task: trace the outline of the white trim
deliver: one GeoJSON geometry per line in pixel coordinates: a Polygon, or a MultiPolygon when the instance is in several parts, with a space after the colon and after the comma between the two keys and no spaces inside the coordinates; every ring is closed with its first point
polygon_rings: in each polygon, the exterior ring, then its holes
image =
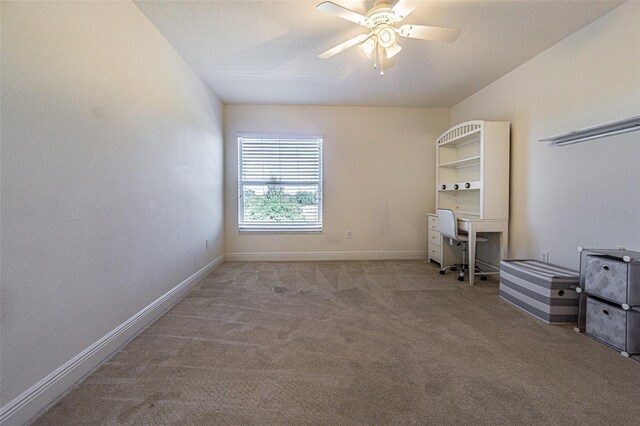
{"type": "Polygon", "coordinates": [[[37,415],[46,408],[76,383],[103,362],[122,346],[137,335],[148,325],[183,297],[191,288],[195,284],[220,265],[224,260],[224,255],[217,258],[160,297],[55,370],[8,403],[0,409],[0,425],[4,426],[24,424],[37,415]]]}
{"type": "Polygon", "coordinates": [[[328,251],[324,252],[259,252],[237,253],[225,253],[225,261],[318,261],[343,260],[426,260],[428,255],[428,251],[328,251]]]}
{"type": "Polygon", "coordinates": [[[236,132],[236,138],[245,138],[268,139],[275,139],[279,138],[290,139],[324,139],[324,136],[320,134],[294,133],[270,132],[236,132]]]}

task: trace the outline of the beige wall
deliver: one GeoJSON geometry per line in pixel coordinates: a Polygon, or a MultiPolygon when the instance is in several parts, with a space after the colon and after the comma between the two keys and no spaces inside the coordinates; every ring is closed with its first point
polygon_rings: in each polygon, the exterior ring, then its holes
{"type": "Polygon", "coordinates": [[[223,253],[222,105],[139,10],[131,2],[2,2],[1,161],[1,276],[0,405],[4,405],[182,281],[223,253]],[[212,247],[206,251],[204,238],[211,238],[212,247]]]}
{"type": "Polygon", "coordinates": [[[631,1],[625,4],[549,49],[454,107],[452,111],[452,123],[475,119],[510,121],[512,125],[511,156],[511,256],[516,258],[539,257],[541,250],[550,250],[550,262],[578,268],[577,246],[602,248],[622,246],[640,251],[640,132],[563,147],[550,147],[537,140],[556,134],[640,114],[640,2],[631,1]]]}
{"type": "Polygon", "coordinates": [[[396,258],[426,257],[427,243],[426,212],[435,209],[435,140],[450,124],[449,108],[391,108],[268,106],[228,105],[225,109],[225,241],[226,259],[285,259],[396,258]],[[237,228],[237,132],[274,132],[324,135],[324,230],[322,234],[239,235],[237,228]],[[353,240],[346,239],[347,229],[353,230],[353,240]]]}

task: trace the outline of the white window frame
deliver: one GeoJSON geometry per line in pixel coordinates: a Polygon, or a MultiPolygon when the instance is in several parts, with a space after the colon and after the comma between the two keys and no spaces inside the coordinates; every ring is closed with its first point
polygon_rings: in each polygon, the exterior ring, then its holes
{"type": "Polygon", "coordinates": [[[263,234],[322,233],[324,225],[323,216],[323,205],[324,201],[323,186],[323,168],[324,164],[323,151],[324,137],[319,135],[273,133],[236,133],[237,143],[238,173],[238,190],[237,194],[238,204],[237,218],[238,234],[263,234]],[[264,227],[253,226],[245,227],[242,226],[242,220],[244,212],[244,202],[243,198],[245,181],[244,183],[242,179],[243,175],[242,160],[242,139],[271,139],[275,140],[292,139],[317,139],[319,142],[319,166],[318,193],[318,222],[321,226],[297,227],[289,227],[285,226],[281,227],[274,226],[264,227]]]}

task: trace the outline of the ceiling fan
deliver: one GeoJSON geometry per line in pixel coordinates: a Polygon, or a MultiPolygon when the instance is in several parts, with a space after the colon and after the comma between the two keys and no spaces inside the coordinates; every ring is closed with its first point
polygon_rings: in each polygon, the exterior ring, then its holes
{"type": "Polygon", "coordinates": [[[388,69],[393,64],[388,61],[403,49],[397,42],[398,36],[426,40],[449,42],[456,41],[462,29],[408,24],[398,26],[399,22],[403,20],[418,6],[418,2],[409,0],[399,0],[392,7],[392,0],[375,0],[374,5],[364,16],[330,1],[326,1],[317,5],[316,9],[356,23],[368,28],[369,32],[355,37],[340,44],[320,54],[320,58],[327,59],[357,44],[369,58],[374,57],[374,68],[381,67],[380,75],[384,75],[385,64],[388,69]]]}

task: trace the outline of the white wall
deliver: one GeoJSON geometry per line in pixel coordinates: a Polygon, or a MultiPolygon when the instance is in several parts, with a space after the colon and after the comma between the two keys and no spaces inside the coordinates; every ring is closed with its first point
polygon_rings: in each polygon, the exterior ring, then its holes
{"type": "Polygon", "coordinates": [[[225,241],[226,259],[327,259],[352,258],[425,258],[427,249],[426,213],[435,209],[435,140],[450,124],[449,108],[390,108],[227,105],[225,109],[225,241]],[[237,227],[237,132],[274,132],[324,135],[324,230],[322,234],[239,235],[237,227]],[[353,230],[353,239],[346,240],[347,229],[353,230]]]}
{"type": "Polygon", "coordinates": [[[222,105],[132,2],[2,2],[1,209],[1,376],[0,405],[4,405],[169,290],[223,254],[223,166],[222,105]],[[211,238],[212,248],[205,250],[204,238],[211,238]]]}
{"type": "Polygon", "coordinates": [[[577,247],[612,248],[622,246],[640,251],[640,132],[563,147],[552,148],[536,140],[552,135],[640,114],[640,2],[633,1],[624,4],[541,54],[452,108],[452,123],[475,119],[510,121],[512,125],[510,255],[515,258],[538,257],[543,249],[550,250],[550,262],[574,268],[578,267],[577,247]]]}

